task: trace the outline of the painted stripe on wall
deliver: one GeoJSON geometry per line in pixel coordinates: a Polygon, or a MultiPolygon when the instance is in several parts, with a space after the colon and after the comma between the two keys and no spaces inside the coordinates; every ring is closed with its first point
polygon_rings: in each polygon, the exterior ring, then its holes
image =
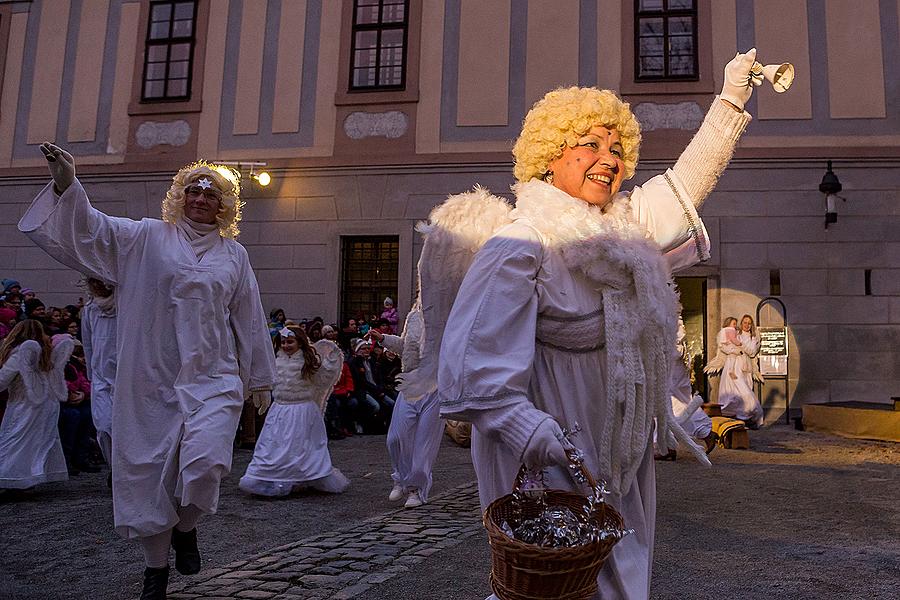
{"type": "Polygon", "coordinates": [[[716,0],[711,3],[711,11],[712,29],[711,33],[712,45],[712,57],[714,89],[718,92],[722,87],[724,78],[724,67],[737,51],[749,48],[737,48],[737,22],[735,0],[716,0]]]}
{"type": "Polygon", "coordinates": [[[420,52],[419,75],[419,100],[416,117],[416,154],[440,153],[440,129],[441,93],[443,66],[443,44],[445,4],[444,0],[439,0],[432,2],[423,2],[423,8],[420,52]]]}
{"type": "Polygon", "coordinates": [[[777,94],[767,82],[753,93],[757,97],[758,115],[760,119],[810,119],[813,115],[812,109],[808,21],[806,0],[755,0],[754,9],[756,44],[759,60],[765,64],[790,62],[795,66],[796,77],[789,93],[777,94]]]}
{"type": "Polygon", "coordinates": [[[108,152],[115,154],[124,154],[126,150],[129,127],[128,107],[130,102],[134,69],[135,54],[137,46],[135,40],[139,39],[138,32],[138,25],[140,13],[140,5],[136,3],[122,4],[118,28],[119,34],[115,70],[108,142],[108,152]]]}
{"type": "Polygon", "coordinates": [[[2,96],[0,96],[0,165],[5,167],[10,166],[13,152],[14,133],[18,115],[17,108],[24,53],[25,41],[28,17],[28,13],[16,13],[11,16],[5,68],[3,78],[2,96]]]}
{"type": "Polygon", "coordinates": [[[226,58],[226,45],[229,15],[229,0],[211,0],[209,22],[207,30],[203,88],[203,109],[199,119],[197,152],[199,157],[209,159],[218,158],[221,107],[222,99],[225,94],[223,87],[223,74],[226,58]]]}
{"type": "Polygon", "coordinates": [[[606,89],[618,90],[621,86],[622,38],[622,4],[617,0],[600,0],[600,5],[597,17],[597,86],[606,89]]]}
{"type": "Polygon", "coordinates": [[[40,19],[35,63],[41,67],[33,71],[32,99],[28,119],[27,142],[33,144],[56,138],[60,96],[68,28],[69,13],[71,4],[69,0],[53,0],[41,2],[40,19]]]}
{"type": "Polygon", "coordinates": [[[301,100],[301,127],[305,120],[314,124],[312,144],[316,153],[323,155],[333,155],[336,123],[336,110],[334,99],[337,90],[340,55],[340,35],[319,35],[323,32],[341,31],[342,19],[341,3],[327,2],[321,8],[318,22],[311,20],[316,26],[315,35],[310,34],[311,39],[304,44],[311,49],[317,48],[315,60],[311,60],[311,55],[306,55],[306,60],[320,66],[317,73],[309,73],[309,77],[315,77],[313,86],[305,85],[301,100]]]}
{"type": "Polygon", "coordinates": [[[528,0],[528,14],[526,52],[525,104],[529,107],[548,91],[560,86],[570,86],[579,84],[579,45],[575,36],[579,32],[580,14],[579,8],[580,0],[561,0],[551,3],[540,0],[528,0]]]}
{"type": "Polygon", "coordinates": [[[831,0],[825,4],[826,14],[827,47],[830,112],[831,118],[885,118],[885,98],[881,27],[878,0],[831,0]]]}
{"type": "Polygon", "coordinates": [[[508,123],[509,68],[510,46],[510,23],[511,13],[509,0],[497,0],[493,2],[484,2],[480,0],[461,0],[460,13],[457,93],[458,97],[456,124],[460,126],[502,126],[508,123]]]}
{"type": "Polygon", "coordinates": [[[67,141],[72,142],[93,141],[96,137],[101,78],[107,28],[107,21],[109,9],[109,0],[82,0],[77,49],[74,72],[74,80],[77,84],[73,87],[67,141]]]}
{"type": "Polygon", "coordinates": [[[238,60],[234,118],[232,132],[237,135],[259,133],[260,101],[266,21],[268,0],[244,0],[240,34],[240,40],[238,60]]]}
{"type": "Polygon", "coordinates": [[[306,0],[292,0],[288,2],[282,2],[277,51],[277,64],[275,78],[275,93],[272,123],[272,132],[299,132],[301,90],[302,84],[302,64],[305,30],[306,0]]]}

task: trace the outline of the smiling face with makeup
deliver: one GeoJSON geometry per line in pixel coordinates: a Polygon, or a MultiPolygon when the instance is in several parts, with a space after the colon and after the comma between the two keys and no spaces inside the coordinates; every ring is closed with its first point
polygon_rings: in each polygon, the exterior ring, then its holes
{"type": "Polygon", "coordinates": [[[599,207],[605,206],[619,190],[624,179],[624,151],[617,129],[599,125],[593,127],[586,133],[578,138],[575,146],[566,146],[560,156],[549,163],[549,169],[552,174],[552,185],[572,196],[599,207]]]}
{"type": "Polygon", "coordinates": [[[221,207],[221,203],[222,193],[212,186],[209,179],[205,178],[200,181],[204,184],[195,183],[185,188],[184,215],[195,222],[207,224],[212,224],[216,223],[216,217],[221,207]]]}

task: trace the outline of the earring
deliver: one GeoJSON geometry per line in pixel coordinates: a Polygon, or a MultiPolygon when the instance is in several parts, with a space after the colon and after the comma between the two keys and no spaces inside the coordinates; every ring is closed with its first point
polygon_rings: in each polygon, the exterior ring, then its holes
{"type": "Polygon", "coordinates": [[[553,183],[553,177],[554,175],[552,171],[548,171],[544,176],[543,179],[546,183],[552,185],[553,183]]]}

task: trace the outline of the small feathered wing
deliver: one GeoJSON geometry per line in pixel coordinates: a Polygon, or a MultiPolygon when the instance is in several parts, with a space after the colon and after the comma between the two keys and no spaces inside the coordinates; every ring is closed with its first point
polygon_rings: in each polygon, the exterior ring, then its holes
{"type": "Polygon", "coordinates": [[[398,388],[408,401],[415,402],[436,389],[438,363],[443,332],[461,284],[477,252],[499,228],[510,223],[512,206],[504,199],[490,194],[486,189],[476,186],[473,191],[452,196],[431,212],[428,223],[420,223],[416,229],[426,238],[418,264],[418,297],[406,320],[404,331],[403,370],[398,388]]]}
{"type": "Polygon", "coordinates": [[[314,388],[314,395],[317,404],[323,411],[333,388],[340,378],[344,358],[341,350],[333,341],[323,339],[312,344],[321,360],[320,366],[313,376],[311,383],[314,388]]]}

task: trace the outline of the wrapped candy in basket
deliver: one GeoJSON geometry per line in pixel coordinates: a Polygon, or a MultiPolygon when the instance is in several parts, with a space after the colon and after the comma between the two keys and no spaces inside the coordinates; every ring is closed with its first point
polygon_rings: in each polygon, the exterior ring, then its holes
{"type": "Polygon", "coordinates": [[[599,485],[584,465],[578,451],[569,451],[572,469],[577,471],[577,479],[587,484],[592,491],[590,497],[573,492],[551,489],[536,493],[524,489],[528,472],[523,464],[516,478],[513,493],[498,498],[488,506],[483,516],[483,522],[488,533],[492,556],[491,585],[494,594],[501,600],[587,600],[597,592],[597,576],[612,548],[626,533],[621,515],[602,500],[603,484],[599,485]]]}

